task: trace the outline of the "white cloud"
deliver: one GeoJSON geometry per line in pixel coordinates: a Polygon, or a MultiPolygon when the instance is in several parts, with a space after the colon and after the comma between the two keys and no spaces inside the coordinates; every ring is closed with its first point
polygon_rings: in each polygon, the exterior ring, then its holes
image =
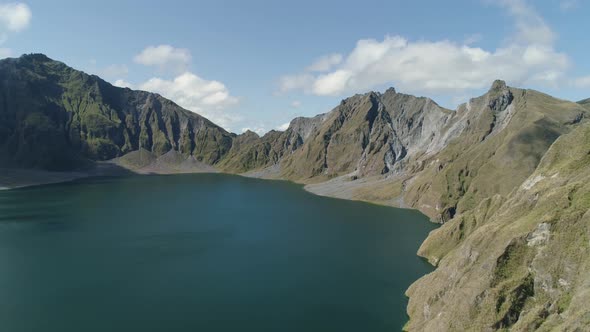
{"type": "Polygon", "coordinates": [[[104,78],[109,79],[117,77],[122,77],[127,76],[127,75],[129,71],[127,66],[125,65],[121,65],[113,64],[115,65],[110,65],[102,69],[98,70],[98,75],[104,78]]]}
{"type": "Polygon", "coordinates": [[[301,101],[297,100],[293,100],[295,101],[292,101],[290,105],[291,105],[292,108],[300,108],[302,104],[301,101]]]}
{"type": "Polygon", "coordinates": [[[118,87],[125,88],[125,87],[133,89],[134,87],[134,85],[122,79],[117,79],[113,84],[113,85],[118,87]]]}
{"type": "Polygon", "coordinates": [[[307,71],[312,72],[321,72],[328,71],[334,67],[342,62],[343,58],[342,54],[331,54],[329,55],[323,56],[317,59],[316,61],[306,68],[307,71]]]}
{"type": "Polygon", "coordinates": [[[275,128],[280,131],[284,131],[288,129],[290,124],[290,122],[286,122],[288,123],[285,123],[277,127],[275,128]]]}
{"type": "Polygon", "coordinates": [[[279,91],[283,92],[297,90],[318,95],[341,95],[364,91],[386,84],[394,84],[399,88],[412,93],[451,93],[458,95],[468,90],[486,88],[496,77],[517,85],[536,83],[552,85],[563,77],[570,64],[568,56],[555,50],[553,45],[556,35],[532,7],[524,1],[516,0],[501,0],[500,4],[515,19],[516,33],[502,46],[492,50],[471,46],[467,43],[458,43],[447,40],[434,41],[422,40],[411,41],[401,36],[386,36],[383,40],[367,39],[359,40],[353,50],[337,65],[326,73],[312,73],[305,71],[300,74],[282,76],[279,81],[279,91]]]}
{"type": "Polygon", "coordinates": [[[574,9],[579,6],[579,1],[577,0],[561,0],[560,3],[560,9],[563,11],[568,11],[574,9]]]}
{"type": "Polygon", "coordinates": [[[187,49],[175,48],[169,45],[161,45],[157,46],[149,46],[133,58],[135,62],[147,66],[155,66],[164,71],[171,71],[177,73],[186,71],[191,61],[191,53],[187,49]]]}
{"type": "Polygon", "coordinates": [[[282,93],[293,90],[303,90],[306,92],[310,92],[309,86],[313,84],[315,79],[314,75],[306,73],[303,74],[289,75],[281,77],[279,80],[279,92],[282,93]]]}
{"type": "MultiPolygon", "coordinates": [[[[9,32],[18,32],[28,27],[32,18],[32,14],[30,9],[26,4],[20,3],[9,3],[5,4],[0,4],[0,46],[8,39],[9,32]]],[[[0,59],[12,56],[12,50],[9,48],[0,48],[0,59]]]]}
{"type": "Polygon", "coordinates": [[[30,9],[26,4],[20,3],[9,3],[7,4],[0,4],[0,32],[4,32],[2,31],[5,30],[17,32],[22,30],[26,28],[30,23],[32,17],[32,13],[30,9]]]}
{"type": "Polygon", "coordinates": [[[206,117],[217,124],[227,129],[241,119],[239,116],[227,112],[226,109],[237,104],[239,100],[235,97],[231,96],[229,91],[225,85],[218,81],[212,81],[206,80],[190,72],[186,72],[170,80],[159,78],[153,78],[139,85],[139,89],[157,93],[177,103],[182,107],[206,117]]]}
{"type": "Polygon", "coordinates": [[[238,103],[238,98],[231,95],[228,89],[223,83],[213,80],[207,80],[187,70],[191,62],[192,57],[188,49],[176,48],[169,45],[148,46],[133,58],[134,62],[143,65],[156,67],[162,71],[175,73],[175,77],[171,79],[154,77],[142,83],[132,84],[119,77],[125,76],[128,70],[126,66],[108,66],[105,71],[120,78],[114,82],[114,86],[134,88],[160,94],[164,97],[173,101],[182,107],[205,117],[228,130],[238,122],[242,120],[241,116],[227,110],[238,103]]]}
{"type": "Polygon", "coordinates": [[[330,55],[323,56],[315,60],[311,65],[306,68],[304,73],[300,74],[283,76],[279,80],[279,93],[282,93],[293,90],[303,90],[308,93],[311,92],[310,86],[312,85],[315,79],[314,75],[311,73],[319,73],[328,71],[342,62],[343,58],[342,54],[328,54],[330,55]]]}

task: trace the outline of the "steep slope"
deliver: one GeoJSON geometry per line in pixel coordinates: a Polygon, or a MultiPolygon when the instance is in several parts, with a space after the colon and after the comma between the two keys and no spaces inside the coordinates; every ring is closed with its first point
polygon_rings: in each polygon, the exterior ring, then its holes
{"type": "Polygon", "coordinates": [[[568,305],[575,294],[580,294],[577,303],[584,303],[590,285],[584,274],[587,270],[588,240],[573,238],[578,234],[588,234],[587,215],[590,199],[584,193],[576,199],[575,208],[562,213],[562,206],[555,199],[575,200],[566,189],[571,182],[574,187],[585,186],[584,180],[590,166],[586,158],[590,150],[590,144],[586,136],[589,130],[585,122],[590,112],[579,104],[557,99],[535,91],[512,88],[497,80],[485,95],[471,100],[446,119],[436,134],[444,139],[442,144],[408,150],[407,157],[390,170],[381,174],[360,172],[358,167],[354,176],[342,176],[306,187],[311,191],[331,196],[381,202],[385,204],[413,207],[446,224],[432,232],[418,253],[439,267],[436,271],[420,280],[407,292],[411,299],[408,311],[411,317],[408,329],[414,331],[494,330],[509,327],[519,330],[531,330],[538,327],[588,327],[588,308],[568,305]],[[549,179],[561,178],[561,182],[547,182],[546,189],[530,195],[521,196],[538,183],[549,179]],[[552,231],[549,253],[537,254],[537,246],[544,245],[549,227],[552,231]],[[562,166],[569,170],[563,177],[555,175],[562,166]],[[560,274],[560,268],[569,271],[567,278],[560,274]],[[563,164],[548,166],[549,159],[563,164]],[[568,153],[568,146],[575,144],[577,149],[568,153]],[[575,292],[571,291],[574,284],[579,287],[575,292]],[[538,201],[538,206],[529,204],[538,201]]]}
{"type": "Polygon", "coordinates": [[[95,76],[90,76],[40,54],[33,54],[14,59],[0,60],[0,165],[49,169],[70,169],[87,165],[89,160],[108,160],[142,148],[160,156],[173,149],[187,157],[191,156],[208,164],[216,163],[231,148],[232,136],[224,130],[203,117],[185,110],[159,95],[115,87],[95,76]]]}
{"type": "Polygon", "coordinates": [[[452,116],[452,112],[439,106],[431,100],[398,93],[393,89],[389,89],[383,94],[373,92],[363,95],[357,95],[342,101],[340,105],[322,117],[322,121],[311,130],[300,149],[287,156],[281,165],[283,177],[304,182],[317,182],[343,175],[354,173],[359,177],[384,174],[398,171],[403,168],[404,162],[418,153],[434,153],[444,145],[444,126],[452,116]]]}
{"type": "MultiPolygon", "coordinates": [[[[570,130],[590,115],[589,111],[578,104],[557,99],[535,91],[511,88],[501,81],[496,81],[486,94],[460,106],[456,112],[432,111],[422,114],[439,114],[433,130],[418,128],[421,136],[414,136],[399,129],[395,130],[396,135],[401,132],[402,142],[415,142],[415,144],[404,144],[406,155],[392,167],[382,168],[388,172],[363,172],[361,167],[353,177],[344,176],[322,183],[306,186],[310,191],[320,194],[342,198],[366,200],[385,204],[417,208],[438,222],[446,222],[457,214],[472,209],[483,200],[497,194],[505,196],[518,186],[533,172],[543,155],[556,138],[570,130]],[[434,139],[428,140],[429,134],[434,139]]],[[[401,115],[407,106],[399,105],[391,109],[401,115]]],[[[399,118],[400,123],[411,124],[413,119],[399,118]]],[[[380,144],[379,139],[371,141],[371,145],[380,144]]]]}
{"type": "Polygon", "coordinates": [[[240,173],[256,170],[276,164],[280,161],[284,154],[298,148],[301,142],[297,137],[291,137],[292,130],[281,132],[272,130],[260,138],[256,133],[249,131],[237,136],[234,140],[232,147],[227,155],[218,166],[222,170],[229,172],[240,173]]]}
{"type": "Polygon", "coordinates": [[[590,115],[587,110],[574,103],[560,100],[532,90],[525,90],[507,87],[504,82],[496,81],[488,93],[459,107],[456,115],[464,128],[461,134],[433,158],[424,161],[425,167],[409,181],[404,197],[406,204],[424,211],[433,218],[440,216],[440,221],[447,221],[456,214],[475,208],[482,200],[498,194],[505,196],[518,186],[532,173],[551,144],[561,135],[570,131],[572,127],[590,115]]]}
{"type": "Polygon", "coordinates": [[[398,93],[393,89],[389,89],[383,94],[373,92],[348,98],[330,112],[311,118],[298,118],[293,120],[287,130],[283,132],[272,131],[261,138],[255,137],[255,133],[248,133],[238,136],[236,143],[230,152],[220,165],[225,171],[240,172],[267,167],[279,166],[280,170],[274,176],[302,182],[320,182],[337,176],[355,173],[359,177],[392,173],[402,169],[405,161],[417,155],[432,155],[441,149],[452,136],[445,131],[445,124],[452,118],[454,113],[439,106],[431,100],[398,93]]]}
{"type": "MultiPolygon", "coordinates": [[[[590,246],[590,125],[584,124],[557,139],[542,159],[539,165],[526,181],[505,198],[495,196],[482,201],[477,208],[452,220],[435,232],[445,234],[450,232],[459,233],[464,229],[466,220],[473,219],[479,223],[476,228],[442,258],[434,272],[415,283],[407,292],[410,297],[409,312],[412,319],[406,328],[410,330],[442,331],[447,330],[491,330],[509,328],[514,331],[585,330],[590,324],[590,246]]],[[[423,247],[431,246],[428,239],[423,247]]]]}
{"type": "Polygon", "coordinates": [[[436,271],[416,282],[407,292],[410,297],[408,329],[417,331],[492,330],[508,328],[516,330],[585,328],[590,325],[590,309],[582,304],[590,302],[589,257],[590,127],[586,122],[590,115],[590,101],[571,102],[557,99],[536,91],[509,87],[502,81],[496,81],[487,93],[450,112],[427,98],[410,96],[390,89],[383,93],[372,92],[347,98],[331,111],[311,118],[295,118],[285,132],[272,131],[261,137],[252,132],[235,135],[155,94],[114,87],[95,76],[90,76],[41,55],[30,55],[0,61],[0,167],[67,169],[85,167],[98,160],[111,160],[118,165],[143,173],[209,172],[220,171],[270,178],[286,179],[306,184],[306,189],[319,194],[418,209],[443,225],[429,235],[418,252],[437,267],[436,271]]]}

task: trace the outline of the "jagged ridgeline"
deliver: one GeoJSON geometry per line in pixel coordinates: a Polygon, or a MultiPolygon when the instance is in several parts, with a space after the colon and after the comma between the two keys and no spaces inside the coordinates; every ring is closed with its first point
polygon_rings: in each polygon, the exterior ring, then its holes
{"type": "Polygon", "coordinates": [[[286,131],[272,131],[261,137],[252,132],[236,135],[156,94],[114,87],[96,76],[89,76],[39,54],[0,61],[0,167],[24,167],[63,170],[91,166],[94,161],[110,160],[123,167],[142,172],[185,172],[204,170],[246,174],[266,178],[286,179],[307,184],[306,189],[319,194],[417,209],[444,225],[431,233],[418,252],[438,268],[408,289],[410,321],[405,328],[413,331],[518,330],[583,330],[590,326],[590,285],[590,137],[590,99],[574,102],[558,99],[537,91],[509,87],[502,81],[494,82],[488,92],[450,111],[430,99],[403,94],[392,89],[351,96],[327,113],[309,118],[295,118],[286,131]]]}
{"type": "Polygon", "coordinates": [[[89,161],[111,159],[142,148],[159,156],[173,149],[186,156],[193,156],[201,161],[212,164],[217,162],[231,147],[232,135],[203,117],[183,109],[172,102],[156,94],[115,87],[96,76],[85,74],[40,54],[34,54],[0,61],[0,148],[3,165],[12,166],[65,170],[87,166],[89,161]]]}

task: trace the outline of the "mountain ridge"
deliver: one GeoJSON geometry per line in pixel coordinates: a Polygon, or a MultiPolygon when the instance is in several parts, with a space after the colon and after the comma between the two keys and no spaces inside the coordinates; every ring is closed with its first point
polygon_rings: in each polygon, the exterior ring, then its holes
{"type": "Polygon", "coordinates": [[[60,62],[54,61],[43,55],[33,54],[14,59],[7,59],[0,62],[0,72],[3,78],[0,89],[4,92],[1,99],[4,130],[0,130],[0,140],[7,143],[0,147],[4,154],[12,155],[15,166],[34,167],[49,169],[67,169],[70,164],[80,166],[89,160],[108,160],[143,147],[161,155],[172,149],[195,156],[200,160],[210,163],[215,163],[230,145],[231,134],[207,119],[184,109],[157,94],[115,87],[96,76],[77,71],[60,62]],[[36,141],[51,141],[44,148],[54,149],[50,151],[39,150],[39,145],[29,143],[36,141]],[[59,154],[59,158],[51,157],[59,154]]]}
{"type": "Polygon", "coordinates": [[[429,98],[398,93],[395,89],[355,95],[345,99],[331,111],[313,117],[293,119],[286,131],[271,131],[262,137],[251,131],[236,135],[156,94],[114,87],[96,76],[87,75],[41,55],[0,61],[0,165],[54,169],[72,162],[80,169],[95,161],[115,165],[139,173],[224,172],[271,179],[284,179],[304,184],[306,189],[317,194],[417,209],[443,225],[431,233],[418,252],[438,269],[415,282],[407,292],[410,298],[407,329],[413,331],[536,329],[582,328],[590,325],[590,309],[576,304],[586,301],[590,283],[584,275],[589,265],[590,242],[577,240],[573,234],[590,235],[590,199],[585,175],[590,174],[589,133],[590,102],[586,100],[577,103],[558,99],[537,91],[510,87],[498,79],[486,93],[461,105],[454,111],[441,107],[429,98]],[[562,260],[569,262],[567,276],[559,268],[562,260]],[[559,208],[548,210],[551,202],[557,202],[559,208]]]}

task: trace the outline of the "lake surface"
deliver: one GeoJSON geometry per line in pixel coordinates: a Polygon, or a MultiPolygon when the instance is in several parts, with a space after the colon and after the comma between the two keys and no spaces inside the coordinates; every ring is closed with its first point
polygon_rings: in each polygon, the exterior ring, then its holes
{"type": "Polygon", "coordinates": [[[0,192],[0,331],[30,331],[58,332],[85,331],[399,331],[407,319],[405,291],[412,282],[433,269],[415,254],[419,246],[433,226],[426,217],[415,211],[387,208],[364,203],[324,198],[307,193],[300,186],[285,182],[258,180],[226,175],[195,174],[185,175],[87,179],[75,182],[0,192]]]}

